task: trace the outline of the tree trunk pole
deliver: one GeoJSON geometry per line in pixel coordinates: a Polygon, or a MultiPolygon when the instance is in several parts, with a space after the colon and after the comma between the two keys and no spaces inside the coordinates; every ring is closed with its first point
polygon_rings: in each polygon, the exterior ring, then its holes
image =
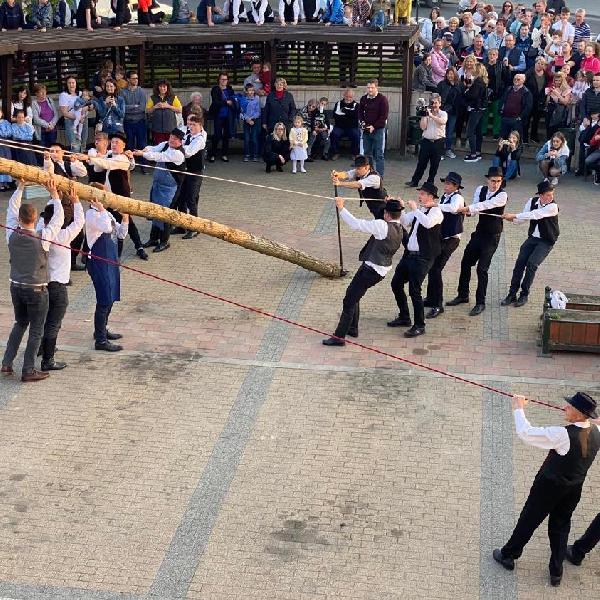
{"type": "MultiPolygon", "coordinates": [[[[329,278],[339,278],[342,274],[340,266],[329,263],[269,239],[212,221],[180,212],[149,202],[125,197],[105,191],[59,176],[55,176],[57,189],[63,193],[76,194],[83,200],[100,202],[105,206],[123,213],[161,221],[175,226],[205,234],[243,247],[248,249],[292,263],[329,278]]],[[[45,185],[50,177],[48,173],[38,168],[7,159],[0,158],[0,172],[7,173],[14,178],[45,185]]]]}

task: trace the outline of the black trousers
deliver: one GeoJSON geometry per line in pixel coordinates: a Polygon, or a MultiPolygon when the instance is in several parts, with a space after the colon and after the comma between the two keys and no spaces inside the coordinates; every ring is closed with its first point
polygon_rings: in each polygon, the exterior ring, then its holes
{"type": "Polygon", "coordinates": [[[373,269],[363,263],[354,276],[347,289],[343,302],[343,308],[338,325],[334,333],[336,337],[344,338],[350,332],[358,336],[358,326],[360,313],[359,308],[360,299],[364,296],[367,290],[380,282],[383,278],[373,269]]]}
{"type": "Polygon", "coordinates": [[[202,177],[196,176],[186,176],[183,181],[176,209],[182,212],[186,212],[193,216],[198,216],[198,209],[199,195],[202,184],[202,177]]]}
{"type": "Polygon", "coordinates": [[[534,481],[527,500],[522,510],[512,535],[501,551],[503,556],[518,559],[537,528],[548,516],[548,535],[550,543],[551,553],[549,564],[550,574],[554,576],[562,576],[563,566],[569,535],[572,515],[579,501],[581,494],[582,484],[570,486],[563,486],[547,478],[538,475],[534,481]]]}
{"type": "MultiPolygon", "coordinates": [[[[131,216],[129,218],[128,230],[128,234],[133,243],[136,250],[142,247],[142,243],[139,232],[136,225],[131,216]]],[[[115,218],[118,223],[122,223],[122,215],[117,211],[109,208],[108,210],[115,218]]],[[[122,253],[123,245],[123,240],[118,238],[118,257],[120,258],[122,253]]]]}
{"type": "Polygon", "coordinates": [[[413,305],[414,319],[414,325],[421,328],[425,327],[424,308],[422,293],[422,284],[433,262],[433,259],[427,259],[417,254],[412,254],[407,251],[402,258],[396,268],[394,276],[392,279],[391,286],[398,306],[400,317],[410,319],[407,297],[404,290],[404,286],[408,281],[409,287],[409,293],[413,305]]]}
{"type": "Polygon", "coordinates": [[[41,347],[43,362],[48,362],[52,360],[54,356],[58,335],[69,303],[67,285],[54,281],[49,283],[48,288],[48,293],[49,301],[41,347]]]}
{"type": "Polygon", "coordinates": [[[157,242],[161,244],[166,244],[170,238],[171,226],[165,222],[161,230],[159,227],[152,225],[150,233],[150,241],[157,242]]]}
{"type": "Polygon", "coordinates": [[[411,179],[412,183],[419,183],[424,173],[429,162],[429,174],[426,182],[433,184],[439,167],[440,162],[444,152],[445,142],[445,138],[433,141],[422,138],[420,145],[417,165],[415,170],[411,179]]]}
{"type": "Polygon", "coordinates": [[[600,541],[600,513],[598,513],[588,527],[584,535],[573,543],[573,553],[575,558],[582,560],[586,554],[590,552],[600,541]]]}
{"type": "Polygon", "coordinates": [[[442,272],[449,259],[458,247],[460,243],[460,239],[456,237],[446,238],[441,240],[441,252],[434,261],[428,274],[428,283],[426,296],[431,306],[443,308],[443,285],[442,272]]]}
{"type": "Polygon", "coordinates": [[[113,304],[112,303],[108,305],[96,304],[94,319],[94,337],[97,343],[105,343],[108,341],[107,334],[107,329],[108,319],[112,309],[113,304]]]}
{"type": "Polygon", "coordinates": [[[476,293],[476,304],[485,304],[485,300],[488,281],[488,271],[494,254],[499,243],[501,234],[493,235],[480,234],[476,231],[472,235],[470,240],[465,249],[461,263],[461,267],[459,279],[458,292],[459,296],[465,298],[469,296],[469,286],[471,275],[471,268],[477,264],[477,271],[478,283],[476,293]]]}
{"type": "Polygon", "coordinates": [[[523,122],[521,118],[501,117],[501,124],[500,137],[507,139],[511,131],[515,130],[515,131],[519,132],[520,136],[523,137],[523,122]]]}
{"type": "Polygon", "coordinates": [[[84,232],[85,228],[70,242],[71,250],[71,265],[72,269],[75,266],[77,257],[81,254],[82,247],[84,242],[84,232]]]}
{"type": "Polygon", "coordinates": [[[528,142],[530,138],[534,140],[538,140],[538,135],[539,123],[541,118],[544,114],[544,108],[539,106],[534,106],[527,120],[526,125],[524,129],[524,142],[528,142]]]}
{"type": "Polygon", "coordinates": [[[539,238],[530,235],[521,246],[519,252],[513,271],[509,293],[514,296],[518,291],[520,286],[522,296],[528,296],[532,284],[537,270],[539,266],[545,259],[554,246],[539,238]]]}

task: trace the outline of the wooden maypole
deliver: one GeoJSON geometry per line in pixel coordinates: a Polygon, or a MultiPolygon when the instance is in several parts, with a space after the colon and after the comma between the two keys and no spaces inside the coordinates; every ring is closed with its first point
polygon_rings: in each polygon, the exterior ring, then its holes
{"type": "MultiPolygon", "coordinates": [[[[341,266],[326,262],[280,243],[231,227],[204,218],[196,217],[149,202],[125,197],[105,191],[59,176],[55,176],[56,184],[59,191],[69,194],[76,194],[83,200],[100,202],[105,206],[123,213],[161,221],[175,226],[205,234],[243,247],[248,249],[292,263],[329,278],[337,278],[342,276],[341,266]]],[[[0,172],[7,173],[14,178],[46,185],[50,175],[42,169],[6,159],[0,158],[0,172]]]]}

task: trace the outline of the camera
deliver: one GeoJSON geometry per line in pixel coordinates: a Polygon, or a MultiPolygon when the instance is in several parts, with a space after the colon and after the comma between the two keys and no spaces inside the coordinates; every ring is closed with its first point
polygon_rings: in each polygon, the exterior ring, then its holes
{"type": "Polygon", "coordinates": [[[416,115],[419,117],[427,117],[428,115],[428,111],[430,104],[427,103],[424,98],[420,98],[417,100],[416,107],[416,115]]]}

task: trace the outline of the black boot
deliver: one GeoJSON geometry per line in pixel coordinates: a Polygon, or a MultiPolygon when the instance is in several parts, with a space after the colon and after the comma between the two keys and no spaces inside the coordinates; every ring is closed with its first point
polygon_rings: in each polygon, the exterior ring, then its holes
{"type": "Polygon", "coordinates": [[[42,354],[41,371],[46,372],[53,370],[63,370],[68,364],[61,362],[55,362],[54,357],[56,346],[56,339],[44,338],[42,342],[42,354]]]}

